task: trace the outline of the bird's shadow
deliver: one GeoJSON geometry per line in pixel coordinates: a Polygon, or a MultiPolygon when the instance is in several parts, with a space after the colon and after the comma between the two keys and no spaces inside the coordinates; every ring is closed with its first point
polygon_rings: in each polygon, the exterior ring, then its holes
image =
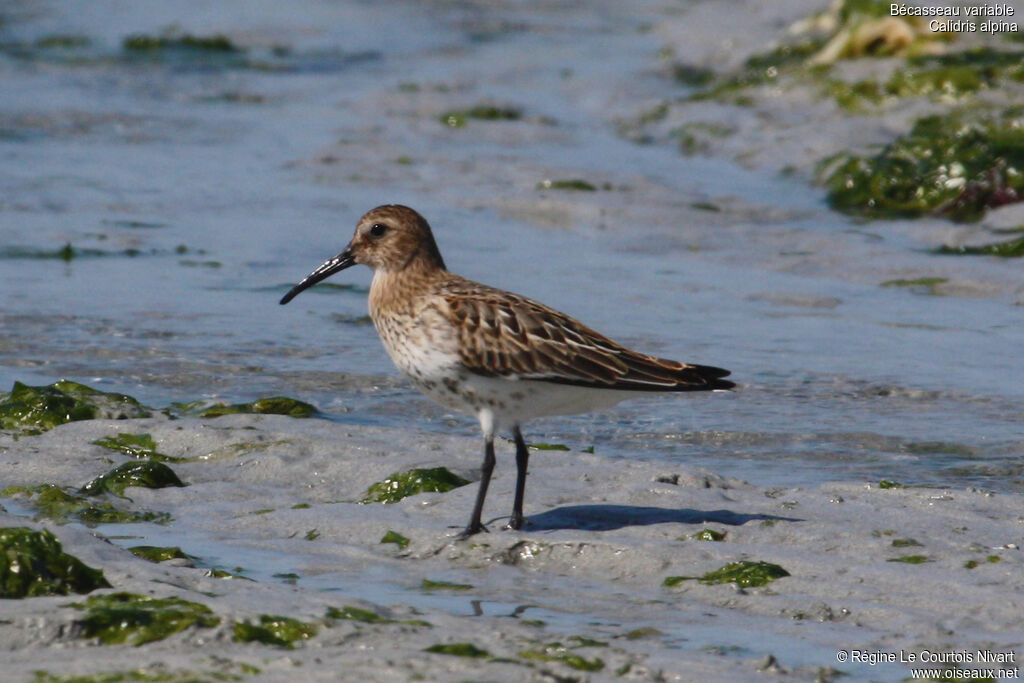
{"type": "Polygon", "coordinates": [[[700,524],[711,522],[735,526],[739,526],[751,521],[784,521],[797,522],[801,519],[771,515],[738,513],[728,510],[714,510],[710,511],[623,505],[575,505],[556,508],[529,517],[527,528],[532,531],[543,531],[565,529],[604,531],[619,529],[631,526],[644,526],[663,523],[700,524]]]}

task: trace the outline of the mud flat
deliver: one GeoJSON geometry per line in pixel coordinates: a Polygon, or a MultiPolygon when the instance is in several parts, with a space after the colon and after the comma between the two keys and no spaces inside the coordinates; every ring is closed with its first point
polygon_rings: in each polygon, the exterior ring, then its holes
{"type": "Polygon", "coordinates": [[[534,453],[528,492],[528,528],[521,532],[501,530],[514,479],[510,446],[504,443],[486,513],[492,531],[462,543],[454,539],[471,506],[475,485],[410,495],[392,503],[362,502],[373,485],[397,473],[441,467],[473,481],[480,449],[476,440],[281,416],[241,414],[210,418],[91,420],[68,423],[36,436],[0,436],[0,460],[5,488],[0,526],[51,530],[68,553],[101,573],[110,586],[87,593],[4,599],[0,633],[5,680],[338,680],[339,673],[364,680],[748,680],[836,680],[898,680],[910,674],[908,659],[972,656],[972,662],[935,665],[961,671],[991,667],[1016,669],[1022,604],[1021,497],[977,490],[903,487],[897,482],[839,482],[806,489],[768,489],[701,470],[619,460],[606,455],[539,447],[534,453]],[[126,465],[157,460],[171,468],[183,486],[127,485],[119,494],[83,495],[88,483],[126,465]],[[45,485],[144,520],[93,524],[81,507],[47,508],[33,488],[45,485]],[[147,433],[152,445],[141,459],[115,448],[147,433]],[[180,549],[174,558],[140,546],[180,549]],[[986,652],[1005,663],[979,664],[986,652]]]}

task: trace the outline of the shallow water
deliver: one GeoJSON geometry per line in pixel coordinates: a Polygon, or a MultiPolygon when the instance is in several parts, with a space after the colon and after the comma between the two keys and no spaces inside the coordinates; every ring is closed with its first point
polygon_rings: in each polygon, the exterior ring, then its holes
{"type": "Polygon", "coordinates": [[[0,386],[67,377],[130,393],[155,406],[206,396],[240,400],[281,392],[313,401],[333,419],[475,432],[472,420],[442,414],[397,378],[365,318],[366,272],[349,271],[282,308],[275,301],[286,288],[344,245],[356,217],[378,202],[397,201],[417,206],[433,223],[449,265],[460,273],[539,298],[630,344],[659,354],[729,367],[742,388],[736,395],[634,400],[608,415],[548,420],[529,426],[532,439],[597,447],[603,453],[694,464],[760,483],[809,485],[829,479],[895,479],[907,483],[981,486],[1021,491],[1020,384],[1015,378],[1023,336],[1009,292],[959,298],[879,285],[878,267],[894,272],[933,270],[954,281],[974,282],[985,269],[1004,275],[1009,267],[997,261],[932,256],[898,223],[861,226],[823,210],[820,192],[799,180],[626,141],[615,133],[614,119],[652,97],[681,91],[652,71],[652,48],[640,25],[658,18],[652,7],[631,20],[615,9],[593,10],[582,27],[567,6],[518,18],[478,7],[306,3],[307,12],[284,13],[267,2],[238,17],[194,6],[190,12],[107,3],[72,12],[57,4],[31,3],[4,17],[0,63],[6,93],[0,114],[0,237],[4,302],[0,315],[0,386]],[[136,55],[120,47],[124,35],[160,33],[172,25],[201,36],[223,31],[249,50],[241,55],[191,54],[136,55]],[[524,110],[524,122],[472,122],[462,131],[439,124],[438,112],[479,102],[510,103],[524,110]],[[532,186],[549,175],[611,182],[611,191],[540,193],[532,186]],[[88,44],[66,48],[36,45],[53,34],[84,37],[88,44]],[[688,202],[710,198],[725,214],[685,211],[688,202]],[[383,28],[393,38],[383,45],[371,37],[383,28]],[[71,261],[57,257],[67,243],[76,251],[71,261]]]}

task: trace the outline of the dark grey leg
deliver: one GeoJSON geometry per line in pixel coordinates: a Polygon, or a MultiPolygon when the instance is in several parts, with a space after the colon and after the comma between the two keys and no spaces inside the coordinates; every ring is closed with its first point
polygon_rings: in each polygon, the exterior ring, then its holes
{"type": "Polygon", "coordinates": [[[495,457],[493,441],[493,437],[485,438],[485,451],[484,458],[481,468],[481,478],[476,500],[469,524],[460,535],[459,539],[464,539],[479,532],[487,530],[481,521],[483,507],[491,477],[495,464],[495,457]]]}
{"type": "Polygon", "coordinates": [[[518,425],[513,428],[513,434],[516,447],[516,454],[517,476],[513,510],[509,523],[508,528],[516,530],[521,529],[524,523],[523,506],[529,456],[529,452],[518,425]]]}

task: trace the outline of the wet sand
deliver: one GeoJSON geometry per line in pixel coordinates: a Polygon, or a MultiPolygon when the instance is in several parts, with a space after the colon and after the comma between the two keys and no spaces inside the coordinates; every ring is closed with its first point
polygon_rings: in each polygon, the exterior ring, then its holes
{"type": "MultiPolygon", "coordinates": [[[[28,681],[38,669],[66,677],[137,669],[243,674],[250,680],[356,680],[729,680],[833,680],[895,680],[908,674],[907,664],[838,662],[839,651],[868,653],[1017,652],[1022,601],[1021,498],[972,489],[880,488],[878,484],[838,483],[805,489],[767,489],[702,470],[617,460],[581,452],[535,451],[527,494],[528,527],[520,532],[501,530],[514,482],[511,444],[503,444],[485,515],[492,531],[461,543],[455,538],[471,507],[476,485],[410,497],[393,504],[358,504],[369,485],[398,470],[440,466],[474,479],[480,449],[477,440],[274,416],[227,416],[214,419],[89,421],[66,424],[40,436],[0,440],[0,464],[10,485],[79,486],[127,458],[90,442],[119,433],[150,433],[163,455],[189,459],[172,465],[186,488],[126,489],[132,508],[171,513],[171,525],[121,525],[131,537],[112,540],[78,525],[31,524],[55,530],[67,551],[104,573],[113,590],[182,598],[209,606],[222,622],[213,629],[194,628],[142,647],[104,646],[79,636],[82,613],[67,606],[81,596],[6,600],[0,626],[5,680],[28,681]],[[317,624],[319,634],[290,648],[232,641],[233,621],[257,620],[266,613],[317,624]],[[696,577],[742,560],[778,564],[790,574],[761,587],[706,585],[692,579],[665,587],[668,576],[696,577]],[[122,548],[153,543],[179,546],[195,559],[152,564],[122,548]],[[431,626],[326,619],[327,609],[355,606],[395,620],[423,619],[431,626]],[[476,658],[424,652],[433,645],[467,642],[489,654],[476,658]],[[584,672],[556,658],[567,653],[581,658],[602,669],[584,672]],[[206,577],[209,566],[258,579],[206,577]],[[391,530],[409,539],[407,548],[379,541],[391,530]],[[718,543],[692,537],[706,528],[725,534],[718,543]],[[276,558],[271,566],[245,567],[262,556],[276,558]],[[424,588],[423,579],[464,586],[424,588]],[[266,574],[278,571],[293,574],[289,582],[266,574]],[[893,560],[922,556],[918,564],[893,560]]],[[[0,526],[24,526],[26,518],[3,513],[0,526]]]]}

